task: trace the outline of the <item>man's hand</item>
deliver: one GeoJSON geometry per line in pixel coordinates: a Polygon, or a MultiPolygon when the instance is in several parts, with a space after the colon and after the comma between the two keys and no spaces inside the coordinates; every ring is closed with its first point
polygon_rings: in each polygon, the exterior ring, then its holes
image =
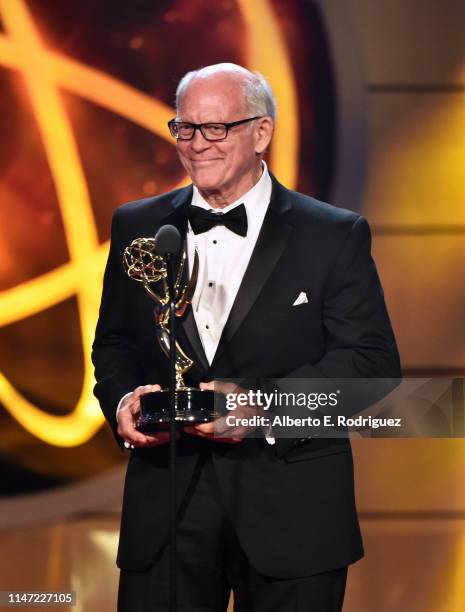
{"type": "Polygon", "coordinates": [[[155,391],[161,391],[160,385],[155,384],[137,387],[131,394],[125,397],[118,411],[117,416],[118,427],[117,432],[120,437],[124,439],[126,448],[142,448],[155,446],[168,443],[170,439],[170,433],[167,431],[162,431],[152,434],[143,434],[136,429],[136,424],[141,413],[140,398],[143,394],[155,391]]]}
{"type": "MultiPolygon", "coordinates": [[[[231,412],[224,416],[218,418],[211,422],[185,426],[184,432],[190,434],[211,439],[218,442],[229,443],[236,443],[240,442],[252,431],[257,428],[255,426],[235,425],[228,425],[227,420],[227,416],[233,416],[238,419],[249,419],[254,416],[266,416],[265,412],[257,406],[247,406],[238,406],[231,412]]],[[[227,383],[218,381],[199,384],[201,389],[210,390],[226,395],[231,393],[236,394],[245,393],[245,390],[233,383],[227,383]]]]}

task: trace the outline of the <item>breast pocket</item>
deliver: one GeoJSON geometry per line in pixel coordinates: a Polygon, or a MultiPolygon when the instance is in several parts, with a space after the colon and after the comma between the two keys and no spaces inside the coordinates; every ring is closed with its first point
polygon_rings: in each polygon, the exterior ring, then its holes
{"type": "Polygon", "coordinates": [[[302,289],[295,292],[295,298],[290,300],[290,304],[291,304],[293,308],[300,308],[307,305],[311,304],[311,295],[309,289],[302,289]]]}

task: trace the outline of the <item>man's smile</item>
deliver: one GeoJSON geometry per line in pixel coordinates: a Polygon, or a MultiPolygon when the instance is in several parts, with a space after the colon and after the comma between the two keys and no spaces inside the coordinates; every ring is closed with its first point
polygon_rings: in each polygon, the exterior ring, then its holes
{"type": "Polygon", "coordinates": [[[217,161],[221,161],[221,158],[214,158],[210,159],[190,159],[189,161],[192,163],[209,163],[217,161]]]}

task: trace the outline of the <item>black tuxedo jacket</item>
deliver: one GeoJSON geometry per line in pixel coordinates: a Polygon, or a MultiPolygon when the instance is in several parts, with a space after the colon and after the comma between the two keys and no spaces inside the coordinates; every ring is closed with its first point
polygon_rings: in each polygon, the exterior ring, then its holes
{"type": "MultiPolygon", "coordinates": [[[[400,375],[399,359],[378,276],[370,252],[371,238],[367,222],[360,216],[286,189],[273,178],[272,198],[253,253],[211,366],[206,359],[191,309],[179,327],[180,343],[196,362],[186,381],[193,385],[216,378],[267,377],[359,377],[394,378],[400,375]],[[292,306],[302,290],[310,297],[307,304],[292,306]]],[[[184,435],[178,443],[178,503],[182,502],[201,454],[211,451],[224,502],[251,563],[263,574],[278,577],[297,577],[342,567],[360,558],[363,553],[355,505],[352,455],[348,440],[310,439],[304,442],[280,438],[273,447],[264,440],[247,438],[237,445],[219,443],[184,435]]],[[[169,379],[168,361],[156,344],[152,303],[141,286],[126,276],[121,262],[124,249],[134,238],[154,235],[160,224],[173,223],[185,236],[192,187],[123,205],[113,217],[110,253],[105,274],[102,300],[93,351],[96,380],[95,393],[117,439],[115,413],[120,397],[142,384],[156,383],[167,386],[169,379]]],[[[118,564],[124,570],[142,570],[150,566],[168,534],[168,447],[161,447],[133,450],[129,460],[124,493],[118,564]]]]}

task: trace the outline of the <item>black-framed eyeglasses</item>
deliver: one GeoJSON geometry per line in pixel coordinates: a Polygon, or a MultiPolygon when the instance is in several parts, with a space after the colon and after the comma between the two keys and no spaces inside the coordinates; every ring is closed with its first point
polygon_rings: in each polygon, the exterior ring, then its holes
{"type": "Polygon", "coordinates": [[[230,129],[242,124],[261,118],[263,116],[255,116],[250,118],[228,123],[207,123],[197,124],[179,121],[173,119],[168,122],[168,126],[171,134],[175,139],[188,141],[193,138],[197,129],[201,132],[202,136],[208,141],[215,141],[224,140],[227,136],[230,129]]]}

